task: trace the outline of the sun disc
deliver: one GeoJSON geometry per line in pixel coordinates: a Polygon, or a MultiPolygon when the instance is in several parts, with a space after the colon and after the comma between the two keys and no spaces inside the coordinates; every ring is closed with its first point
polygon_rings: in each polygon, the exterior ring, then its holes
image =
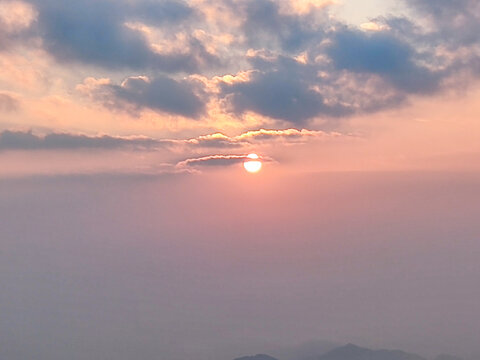
{"type": "Polygon", "coordinates": [[[262,166],[262,163],[259,159],[258,161],[259,157],[257,154],[249,154],[247,157],[248,160],[243,163],[243,165],[246,171],[250,173],[255,173],[261,170],[262,166]]]}

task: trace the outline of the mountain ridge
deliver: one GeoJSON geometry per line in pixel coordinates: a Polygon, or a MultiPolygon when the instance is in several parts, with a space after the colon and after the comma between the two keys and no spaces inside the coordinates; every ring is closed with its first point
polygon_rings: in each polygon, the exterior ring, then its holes
{"type": "MultiPolygon", "coordinates": [[[[305,360],[428,360],[428,359],[417,354],[411,353],[397,349],[372,349],[349,343],[345,345],[336,347],[324,353],[317,354],[316,356],[309,356],[308,359],[302,359],[305,360]]],[[[234,359],[235,360],[279,360],[276,358],[266,354],[255,354],[257,355],[245,356],[234,359]]],[[[437,360],[464,360],[458,357],[449,355],[440,355],[434,359],[437,360]]],[[[281,357],[281,360],[291,360],[293,359],[281,357]]]]}

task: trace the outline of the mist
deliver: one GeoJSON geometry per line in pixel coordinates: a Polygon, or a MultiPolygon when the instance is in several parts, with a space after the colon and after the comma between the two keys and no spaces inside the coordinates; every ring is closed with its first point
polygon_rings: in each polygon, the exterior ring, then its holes
{"type": "Polygon", "coordinates": [[[479,240],[480,178],[479,174],[430,172],[266,174],[257,178],[227,170],[194,175],[130,176],[123,175],[38,177],[0,180],[0,357],[10,360],[112,359],[229,360],[242,355],[276,351],[312,340],[326,340],[341,344],[352,342],[371,347],[399,348],[428,356],[448,353],[470,358],[480,353],[478,338],[480,331],[479,240]]]}

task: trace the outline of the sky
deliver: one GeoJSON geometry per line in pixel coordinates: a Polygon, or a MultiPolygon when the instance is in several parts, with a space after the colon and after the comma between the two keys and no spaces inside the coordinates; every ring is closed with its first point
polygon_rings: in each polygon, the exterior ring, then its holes
{"type": "Polygon", "coordinates": [[[77,0],[0,0],[0,357],[10,360],[110,359],[221,360],[321,340],[382,348],[399,348],[429,357],[448,352],[472,360],[479,357],[480,314],[478,277],[480,192],[480,4],[475,0],[296,0],[77,0]],[[247,174],[241,165],[250,153],[257,153],[264,166],[257,174],[247,174]]]}

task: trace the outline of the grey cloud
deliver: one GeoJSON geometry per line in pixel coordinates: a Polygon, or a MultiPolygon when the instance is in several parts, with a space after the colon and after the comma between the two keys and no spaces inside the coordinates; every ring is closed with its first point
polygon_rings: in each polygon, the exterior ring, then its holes
{"type": "Polygon", "coordinates": [[[10,95],[4,93],[0,93],[0,111],[7,112],[16,111],[19,107],[19,101],[10,95]]]}
{"type": "Polygon", "coordinates": [[[38,22],[38,30],[43,39],[44,47],[58,60],[62,62],[77,62],[95,65],[110,69],[147,69],[174,72],[184,71],[190,73],[198,71],[201,66],[209,63],[218,65],[217,59],[206,51],[203,45],[191,38],[186,51],[161,54],[152,49],[143,35],[137,31],[128,28],[123,24],[129,20],[138,20],[157,25],[165,25],[167,31],[172,27],[172,23],[179,24],[183,23],[192,16],[193,12],[186,3],[171,1],[163,2],[143,1],[132,3],[122,2],[84,0],[72,2],[67,2],[55,0],[34,1],[39,13],[38,22]]]}
{"type": "Polygon", "coordinates": [[[17,36],[16,34],[10,34],[6,29],[4,25],[0,22],[0,52],[9,49],[14,43],[17,36]]]}
{"type": "Polygon", "coordinates": [[[228,166],[244,162],[248,157],[245,155],[211,155],[207,156],[198,158],[193,158],[187,159],[178,163],[177,166],[179,168],[183,168],[203,166],[217,166],[221,167],[228,166]]]}
{"type": "Polygon", "coordinates": [[[231,95],[233,108],[235,113],[242,113],[246,111],[253,111],[269,117],[295,122],[302,122],[313,117],[327,109],[321,95],[314,91],[309,89],[303,81],[280,71],[265,73],[256,73],[253,77],[251,81],[247,82],[224,86],[224,91],[231,95]]]}
{"type": "Polygon", "coordinates": [[[193,18],[195,15],[195,10],[183,1],[160,1],[148,0],[134,5],[131,2],[128,8],[130,16],[139,20],[150,24],[159,25],[166,23],[170,26],[183,21],[193,18]]]}
{"type": "Polygon", "coordinates": [[[316,71],[315,67],[299,63],[292,59],[280,57],[271,61],[269,70],[254,72],[249,81],[230,84],[222,84],[223,95],[228,97],[235,113],[240,114],[250,110],[262,115],[295,123],[302,123],[320,114],[331,116],[343,116],[348,114],[350,110],[339,104],[327,104],[321,93],[313,89],[311,85],[316,82],[316,71]]]}
{"type": "Polygon", "coordinates": [[[4,22],[0,15],[0,52],[4,52],[13,48],[18,44],[23,43],[28,43],[28,41],[31,37],[31,32],[28,25],[26,25],[19,28],[12,28],[8,24],[4,22]]]}
{"type": "Polygon", "coordinates": [[[243,4],[241,8],[244,13],[244,22],[243,27],[251,45],[262,46],[271,46],[272,40],[276,40],[283,49],[289,51],[298,51],[303,49],[311,40],[318,41],[323,34],[323,29],[312,14],[296,15],[298,14],[280,14],[279,3],[269,0],[249,0],[243,4]]]}
{"type": "Polygon", "coordinates": [[[91,136],[63,133],[54,133],[43,136],[36,135],[31,132],[13,131],[5,130],[0,133],[0,151],[4,150],[50,150],[61,149],[65,150],[86,149],[114,149],[126,147],[141,148],[153,148],[163,145],[162,141],[157,140],[145,137],[117,137],[105,135],[101,136],[91,136]]]}
{"type": "Polygon", "coordinates": [[[373,81],[369,76],[356,76],[334,68],[329,68],[324,64],[309,63],[305,64],[285,57],[279,57],[269,60],[262,59],[265,64],[260,65],[266,70],[254,72],[248,81],[221,84],[221,94],[227,101],[232,111],[237,114],[241,114],[247,111],[252,111],[262,115],[296,124],[302,124],[313,118],[320,117],[327,119],[346,117],[355,113],[375,111],[387,107],[398,105],[406,99],[403,93],[390,89],[388,84],[381,80],[373,81]],[[318,75],[323,71],[325,76],[318,75]]]}
{"type": "Polygon", "coordinates": [[[377,32],[369,33],[345,28],[333,33],[333,43],[328,47],[326,52],[337,69],[355,72],[376,74],[386,79],[399,90],[411,93],[420,93],[431,92],[438,89],[440,78],[444,75],[440,72],[434,72],[427,68],[416,64],[415,61],[416,53],[412,46],[401,41],[387,32],[377,32]]]}
{"type": "Polygon", "coordinates": [[[429,19],[435,26],[428,31],[421,27],[417,17],[387,17],[378,20],[388,25],[381,31],[365,32],[321,15],[321,12],[287,13],[280,11],[279,2],[271,0],[251,0],[245,1],[223,0],[222,5],[238,16],[240,25],[232,21],[232,28],[210,27],[202,13],[202,6],[174,0],[166,1],[145,0],[131,1],[84,0],[68,3],[58,0],[30,0],[36,5],[39,15],[37,25],[45,47],[56,59],[66,62],[78,62],[100,66],[109,69],[134,69],[143,74],[152,74],[151,82],[131,77],[121,85],[104,84],[96,88],[95,97],[111,108],[133,110],[148,108],[193,118],[203,115],[207,102],[215,95],[206,93],[201,85],[183,80],[175,80],[159,73],[204,73],[209,77],[219,74],[218,67],[229,63],[232,71],[251,70],[250,80],[243,82],[221,83],[218,98],[228,111],[238,115],[251,111],[261,115],[293,124],[305,124],[312,119],[321,118],[327,122],[361,113],[368,113],[402,105],[412,96],[433,94],[443,89],[445,83],[466,82],[466,75],[461,80],[449,81],[459,72],[471,74],[473,79],[480,74],[480,60],[477,49],[480,35],[480,8],[476,0],[406,0],[418,17],[429,19]],[[165,53],[155,52],[141,33],[124,26],[125,21],[139,21],[161,28],[168,42],[179,28],[185,36],[186,49],[165,53]],[[208,51],[204,43],[193,35],[193,29],[205,31],[206,37],[220,35],[227,31],[236,39],[224,46],[222,59],[208,51]],[[255,55],[240,59],[238,54],[247,52],[251,47],[255,55]],[[451,52],[444,56],[437,53],[445,47],[451,52]],[[260,56],[261,51],[269,56],[260,56]]]}
{"type": "Polygon", "coordinates": [[[408,0],[408,4],[414,8],[418,16],[431,19],[437,28],[426,33],[415,17],[388,17],[377,19],[388,25],[381,31],[362,31],[330,19],[322,24],[314,22],[311,13],[301,15],[279,13],[278,3],[267,0],[246,3],[244,31],[257,48],[256,55],[248,57],[253,71],[248,81],[221,84],[221,95],[232,112],[239,115],[248,111],[296,124],[302,124],[314,118],[330,119],[346,117],[359,113],[367,113],[403,105],[413,95],[427,95],[441,91],[446,83],[466,82],[462,76],[461,80],[449,81],[460,72],[467,72],[477,77],[480,72],[480,60],[474,47],[462,50],[463,57],[455,57],[455,49],[480,43],[480,7],[475,0],[446,1],[408,0]],[[438,46],[450,48],[452,54],[448,56],[438,56],[438,46]],[[291,41],[295,46],[286,46],[291,34],[299,34],[300,41],[291,41]],[[272,38],[281,42],[281,48],[271,44],[272,38]],[[295,59],[304,51],[301,63],[295,59]]]}
{"type": "Polygon", "coordinates": [[[454,47],[476,44],[480,43],[480,7],[477,0],[438,0],[434,1],[424,0],[406,0],[407,4],[416,10],[421,16],[431,20],[435,24],[437,28],[430,38],[432,41],[434,37],[438,42],[447,43],[454,47]]]}
{"type": "Polygon", "coordinates": [[[179,81],[163,76],[159,76],[151,80],[145,77],[132,77],[128,78],[120,85],[108,83],[100,83],[87,90],[92,98],[103,103],[106,107],[123,110],[140,110],[145,108],[193,118],[202,115],[205,110],[204,89],[201,83],[184,80],[179,81]]]}
{"type": "MultiPolygon", "coordinates": [[[[210,155],[201,157],[191,158],[186,159],[177,163],[176,168],[180,170],[187,169],[194,169],[198,167],[226,167],[245,162],[247,160],[252,160],[246,155],[224,154],[217,154],[215,155],[210,155]]],[[[276,161],[270,157],[259,155],[258,161],[259,160],[265,163],[270,163],[276,161]]]]}
{"type": "MultiPolygon", "coordinates": [[[[330,119],[347,117],[359,113],[368,113],[403,105],[413,95],[427,95],[442,91],[445,83],[458,73],[466,70],[476,75],[480,73],[480,60],[473,48],[461,58],[443,57],[437,55],[437,45],[448,44],[448,36],[444,36],[442,28],[432,33],[424,34],[414,19],[386,17],[378,20],[387,23],[385,29],[378,31],[362,31],[331,20],[329,31],[318,31],[313,36],[314,41],[308,42],[302,60],[298,62],[299,51],[289,54],[272,51],[272,47],[258,50],[248,57],[253,70],[248,81],[221,84],[221,95],[232,112],[238,115],[251,111],[262,115],[296,124],[302,124],[314,118],[330,119]]],[[[277,22],[278,10],[275,3],[266,0],[255,5],[260,9],[249,18],[264,22],[256,27],[250,24],[251,31],[269,31],[274,33],[277,22]],[[271,18],[263,20],[265,8],[276,9],[271,18]]],[[[467,20],[477,16],[472,6],[473,2],[466,0],[454,5],[460,7],[454,13],[466,24],[479,24],[479,21],[467,20]]],[[[432,15],[440,24],[447,20],[441,17],[449,13],[436,3],[417,1],[417,8],[422,7],[425,12],[432,6],[432,15]]],[[[480,32],[475,30],[472,26],[466,26],[468,37],[476,38],[480,32]]],[[[297,16],[308,18],[309,14],[297,16]]]]}
{"type": "MultiPolygon", "coordinates": [[[[15,150],[64,150],[87,149],[107,149],[130,148],[152,150],[160,148],[175,151],[183,151],[187,148],[215,148],[219,149],[226,148],[237,148],[255,144],[265,144],[278,140],[285,144],[306,142],[311,139],[324,139],[345,136],[339,133],[329,133],[321,131],[302,129],[303,130],[291,129],[278,130],[272,129],[262,129],[244,132],[236,136],[229,136],[219,133],[200,136],[189,139],[160,139],[141,136],[111,136],[107,135],[91,136],[68,133],[51,133],[44,136],[37,135],[30,131],[19,131],[5,130],[0,133],[0,151],[15,150]]],[[[244,155],[239,157],[243,159],[244,155]]]]}

